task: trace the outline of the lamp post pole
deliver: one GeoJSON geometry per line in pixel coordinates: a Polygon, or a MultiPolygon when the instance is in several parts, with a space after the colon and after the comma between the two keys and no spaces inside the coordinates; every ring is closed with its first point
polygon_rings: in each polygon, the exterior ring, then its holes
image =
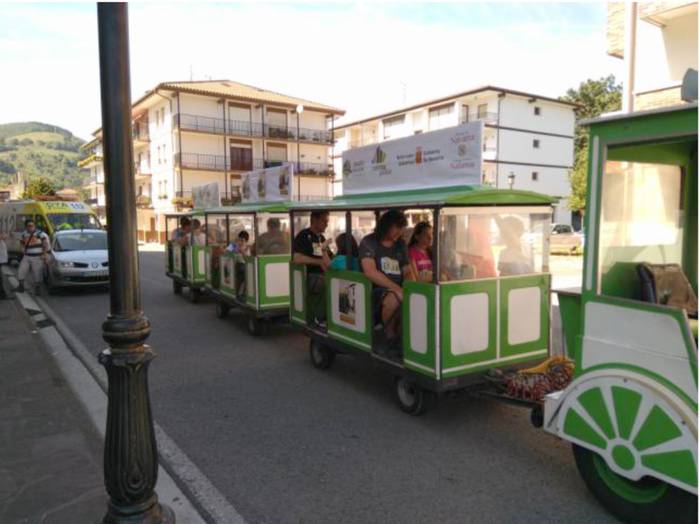
{"type": "Polygon", "coordinates": [[[104,483],[110,499],[103,523],[121,523],[140,524],[173,523],[175,519],[171,509],[159,503],[154,488],[157,480],[158,458],[149,397],[147,376],[149,363],[156,356],[144,342],[150,334],[150,323],[141,311],[137,254],[136,219],[131,132],[131,114],[127,3],[98,3],[98,26],[102,119],[110,281],[110,312],[103,324],[103,338],[110,346],[99,355],[99,362],[106,367],[108,379],[108,405],[104,457],[104,483]]]}

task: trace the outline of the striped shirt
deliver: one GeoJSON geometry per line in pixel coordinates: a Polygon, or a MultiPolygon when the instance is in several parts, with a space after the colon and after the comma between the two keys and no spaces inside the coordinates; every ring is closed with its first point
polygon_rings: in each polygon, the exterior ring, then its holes
{"type": "Polygon", "coordinates": [[[37,256],[43,254],[45,245],[47,246],[49,240],[47,235],[43,232],[39,230],[35,230],[32,234],[26,231],[22,234],[22,240],[24,247],[24,254],[28,256],[37,256]]]}

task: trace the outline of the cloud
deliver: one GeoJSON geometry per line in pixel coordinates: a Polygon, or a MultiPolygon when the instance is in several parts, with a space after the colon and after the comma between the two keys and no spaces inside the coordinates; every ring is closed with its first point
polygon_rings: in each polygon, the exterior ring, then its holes
{"type": "MultiPolygon", "coordinates": [[[[518,6],[415,4],[339,4],[330,5],[248,4],[130,4],[132,95],[134,99],[161,81],[190,79],[190,67],[195,79],[227,78],[345,108],[349,120],[404,106],[404,85],[407,104],[489,84],[554,96],[588,78],[621,71],[621,63],[606,56],[604,15],[581,20],[573,6],[527,4],[518,6]]],[[[96,21],[94,6],[68,7],[2,7],[4,22],[0,22],[0,46],[12,50],[12,59],[2,59],[13,80],[1,89],[8,92],[0,99],[0,112],[5,120],[42,120],[67,127],[84,137],[100,124],[96,21]]]]}

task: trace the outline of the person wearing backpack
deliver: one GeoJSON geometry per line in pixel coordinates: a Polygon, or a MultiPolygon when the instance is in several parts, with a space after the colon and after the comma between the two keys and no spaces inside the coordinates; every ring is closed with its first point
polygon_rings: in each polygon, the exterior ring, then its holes
{"type": "Polygon", "coordinates": [[[35,288],[36,295],[41,295],[41,283],[43,278],[44,268],[44,263],[50,249],[48,234],[36,228],[34,220],[29,219],[25,221],[25,230],[22,234],[20,242],[23,250],[23,256],[19,266],[18,275],[19,285],[16,291],[20,292],[24,292],[24,281],[28,273],[32,272],[35,288]]]}

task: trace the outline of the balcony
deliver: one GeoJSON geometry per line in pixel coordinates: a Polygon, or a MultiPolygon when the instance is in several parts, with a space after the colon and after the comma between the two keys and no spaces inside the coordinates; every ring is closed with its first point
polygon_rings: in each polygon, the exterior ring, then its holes
{"type": "Polygon", "coordinates": [[[317,163],[300,162],[295,166],[297,175],[305,176],[332,177],[334,173],[332,165],[327,164],[317,163]]]}
{"type": "Polygon", "coordinates": [[[150,143],[150,139],[149,132],[147,124],[139,123],[135,123],[132,128],[132,138],[135,145],[145,145],[150,143]]]}
{"type": "MultiPolygon", "coordinates": [[[[489,112],[476,115],[470,115],[468,121],[470,122],[482,120],[485,124],[490,125],[497,125],[499,120],[498,113],[492,112],[489,112]]],[[[460,124],[466,123],[466,121],[461,121],[460,124]]]]}
{"type": "Polygon", "coordinates": [[[93,165],[102,163],[102,155],[95,153],[77,162],[78,167],[83,168],[91,167],[93,165]]]}
{"type": "Polygon", "coordinates": [[[135,177],[143,179],[152,177],[150,166],[150,165],[147,164],[141,165],[136,164],[135,169],[135,177]]]}
{"type": "Polygon", "coordinates": [[[241,161],[233,162],[227,157],[223,155],[214,155],[194,153],[176,153],[174,156],[174,162],[176,166],[186,169],[212,171],[248,171],[265,167],[272,167],[266,163],[261,159],[257,158],[253,159],[249,162],[241,161]]]}
{"type": "Polygon", "coordinates": [[[230,120],[226,121],[222,118],[208,117],[190,114],[175,114],[173,118],[173,126],[185,131],[190,131],[214,134],[225,134],[231,136],[254,138],[268,138],[277,140],[292,141],[297,142],[297,135],[300,142],[324,144],[333,144],[333,137],[331,131],[308,128],[299,128],[298,133],[296,126],[292,125],[266,124],[248,121],[230,120]]]}

